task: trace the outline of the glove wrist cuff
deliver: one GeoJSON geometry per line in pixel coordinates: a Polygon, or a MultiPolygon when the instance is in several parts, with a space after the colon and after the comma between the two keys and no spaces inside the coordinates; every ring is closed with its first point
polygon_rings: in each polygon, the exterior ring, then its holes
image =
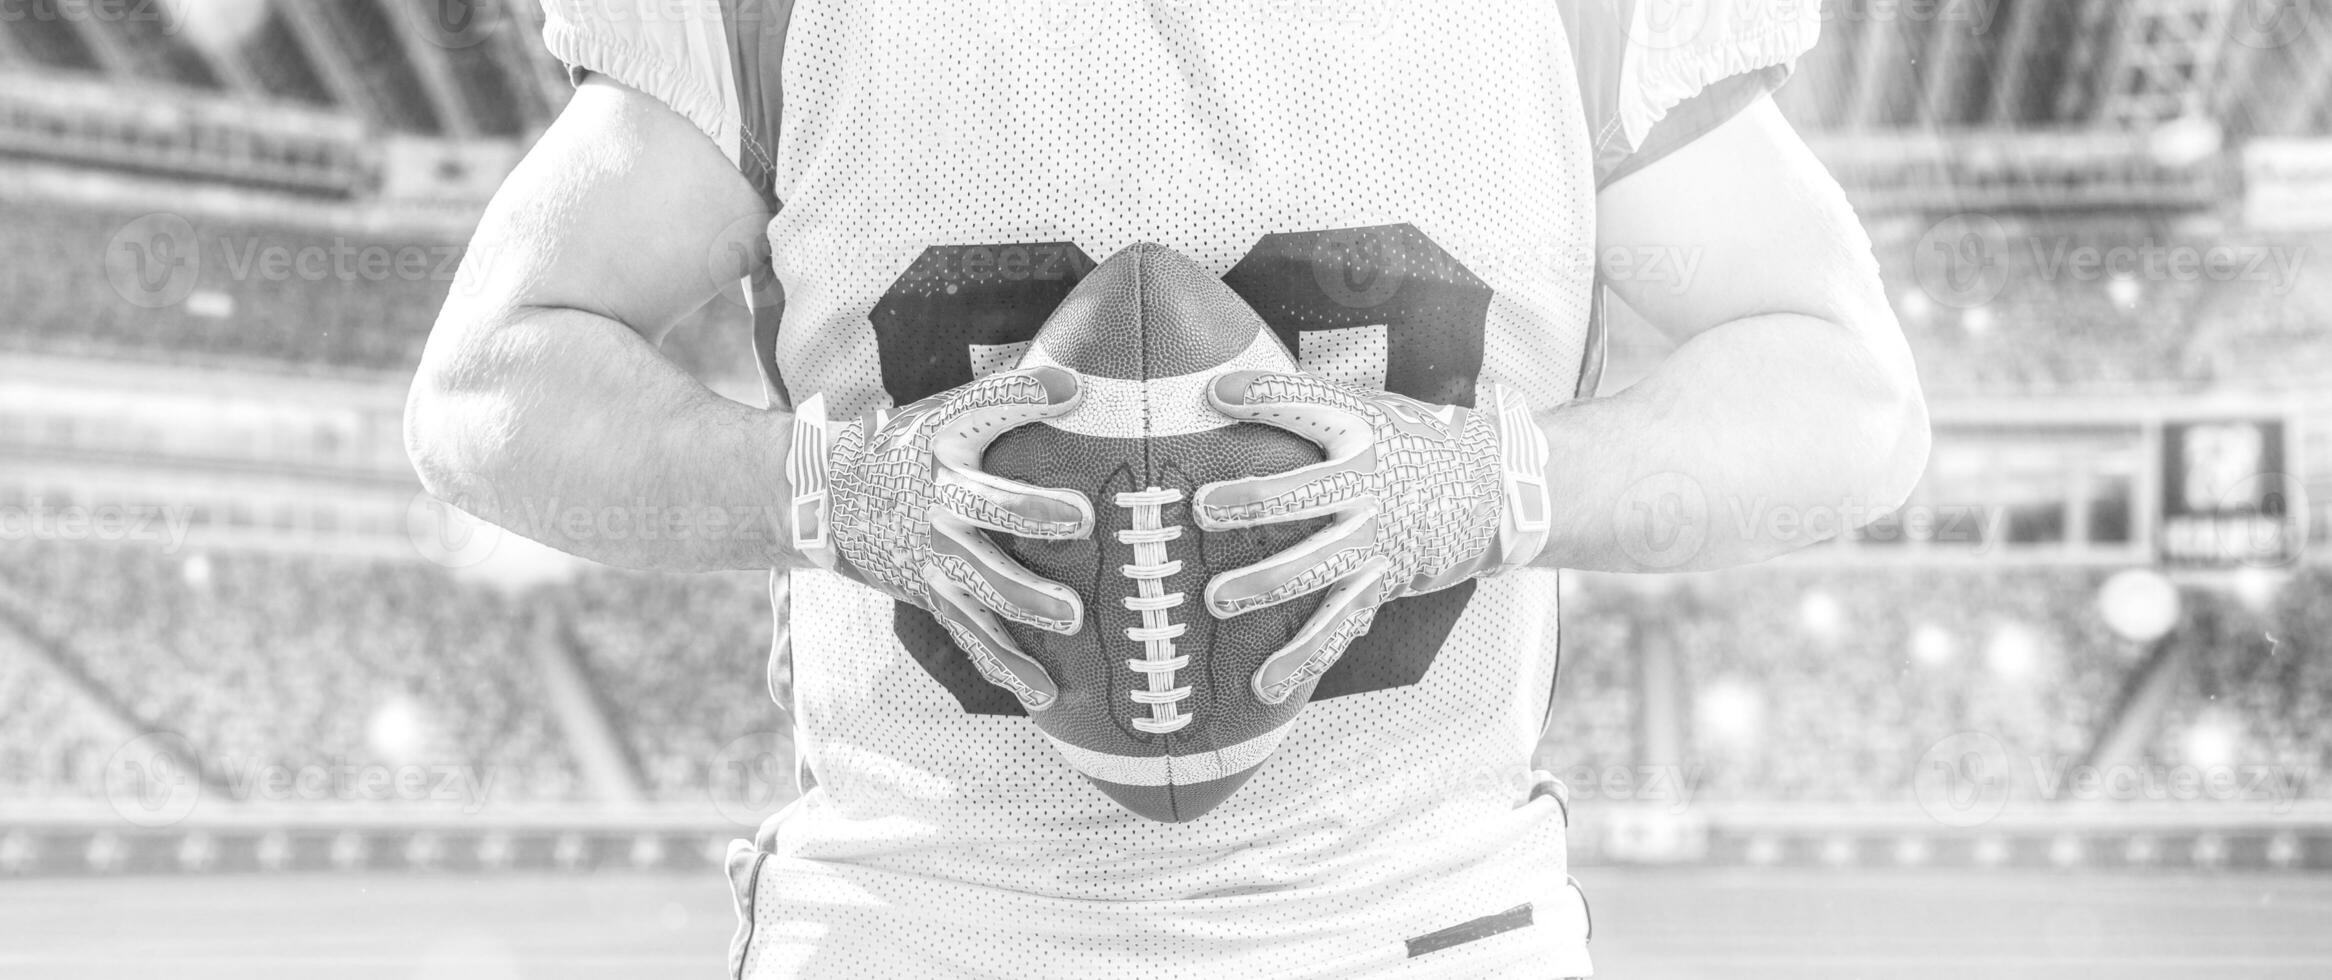
{"type": "Polygon", "coordinates": [[[1546,476],[1549,452],[1546,436],[1522,395],[1509,387],[1494,384],[1484,387],[1484,406],[1495,413],[1504,501],[1498,533],[1499,570],[1528,566],[1544,554],[1550,537],[1552,502],[1546,476]]]}
{"type": "Polygon", "coordinates": [[[794,550],[817,567],[834,571],[839,561],[832,538],[828,469],[834,438],[828,422],[824,394],[819,394],[797,405],[792,420],[792,435],[787,462],[790,497],[788,513],[791,542],[794,550]]]}

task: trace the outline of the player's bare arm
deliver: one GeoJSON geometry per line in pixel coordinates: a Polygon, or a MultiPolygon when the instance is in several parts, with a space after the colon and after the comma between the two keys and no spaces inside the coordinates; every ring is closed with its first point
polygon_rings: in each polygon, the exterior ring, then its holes
{"type": "Polygon", "coordinates": [[[1769,98],[1761,96],[1730,121],[1612,186],[1601,197],[1599,243],[1622,254],[1644,248],[1695,255],[1699,274],[1685,282],[1615,278],[1619,294],[1683,346],[1650,377],[1613,398],[1580,402],[1537,417],[1504,385],[1484,384],[1476,407],[1435,406],[1387,393],[1364,394],[1300,375],[1240,374],[1218,381],[1211,398],[1227,415],[1288,429],[1323,445],[1328,461],[1285,474],[1209,485],[1194,500],[1199,521],[1210,528],[1237,528],[1332,516],[1331,526],[1273,559],[1217,576],[1207,589],[1210,610],[1225,618],[1317,593],[1324,597],[1309,624],[1253,678],[1257,695],[1270,701],[1329,670],[1385,603],[1521,565],[1640,573],[1709,570],[1763,560],[1849,529],[1838,524],[1729,520],[1747,513],[1883,514],[1899,506],[1921,475],[1928,444],[1927,420],[1909,353],[1886,303],[1866,236],[1837,184],[1783,120],[1769,98]]]}
{"type": "Polygon", "coordinates": [[[496,195],[480,222],[447,304],[433,329],[407,407],[407,442],[416,468],[429,491],[483,519],[567,552],[616,565],[674,570],[750,569],[789,564],[782,531],[759,519],[729,535],[599,534],[597,520],[561,521],[561,514],[635,513],[641,507],[721,508],[754,516],[780,514],[788,427],[786,417],[720,397],[666,358],[656,347],[675,323],[744,275],[757,254],[767,216],[761,200],[711,143],[664,104],[613,82],[589,79],[496,195]]]}
{"type": "Polygon", "coordinates": [[[409,449],[429,491],[490,521],[565,551],[616,565],[673,570],[750,569],[819,564],[934,612],[991,678],[1036,704],[1051,696],[1052,682],[1005,635],[1001,619],[1075,633],[1082,615],[1073,594],[1028,572],[999,552],[983,530],[1044,538],[1078,537],[1091,529],[1090,507],[1079,497],[984,477],[976,472],[980,450],[999,430],[1073,409],[1076,383],[1063,375],[990,377],[886,416],[807,430],[816,449],[792,456],[794,419],[723,398],[668,361],[656,348],[671,327],[765,257],[766,209],[741,176],[689,122],[660,102],[606,79],[590,79],[498,194],[480,224],[459,282],[432,335],[407,409],[409,449]],[[828,493],[835,535],[807,553],[797,547],[789,466],[828,493]],[[722,511],[725,534],[606,533],[603,513],[654,522],[675,507],[722,511]]]}
{"type": "Polygon", "coordinates": [[[1092,518],[1081,497],[983,477],[975,471],[980,451],[1001,429],[1072,410],[1076,384],[1062,377],[998,376],[942,394],[895,414],[802,429],[790,415],[725,399],[684,372],[656,349],[672,326],[766,258],[763,201],[702,134],[664,103],[605,78],[591,78],[503,187],[482,219],[458,282],[428,345],[407,409],[409,450],[428,490],[484,519],[570,553],[621,566],[688,571],[821,566],[934,612],[992,679],[1036,703],[1048,697],[1053,683],[1010,641],[1003,620],[1074,633],[1082,616],[1074,596],[1004,557],[981,530],[1045,538],[1088,534],[1092,518]],[[722,534],[607,533],[601,514],[652,523],[677,507],[722,513],[722,534]],[[828,487],[826,505],[805,513],[841,516],[819,549],[797,547],[796,481],[828,487]],[[796,430],[817,444],[793,453],[796,430]]]}
{"type": "Polygon", "coordinates": [[[1554,411],[1547,418],[1556,531],[1543,561],[1561,567],[1629,572],[1704,571],[1764,560],[1850,529],[1834,523],[1743,521],[1742,514],[1793,512],[1884,514],[1902,504],[1925,467],[1928,421],[1912,359],[1883,291],[1867,236],[1838,185],[1766,97],[1723,125],[1602,192],[1599,202],[1599,243],[1605,255],[1641,248],[1677,249],[1698,259],[1698,274],[1683,284],[1612,277],[1615,291],[1680,345],[1649,377],[1621,393],[1554,411]]]}

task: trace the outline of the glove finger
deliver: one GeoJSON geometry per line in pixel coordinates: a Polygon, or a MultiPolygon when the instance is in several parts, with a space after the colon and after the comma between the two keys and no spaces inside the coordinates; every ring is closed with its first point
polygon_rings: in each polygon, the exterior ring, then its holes
{"type": "Polygon", "coordinates": [[[1077,633],[1082,622],[1082,604],[1075,592],[1064,586],[1040,578],[1002,552],[976,529],[943,519],[933,521],[930,542],[933,563],[951,585],[969,594],[973,602],[1010,621],[1065,635],[1077,633]]]}
{"type": "Polygon", "coordinates": [[[1266,660],[1253,677],[1250,685],[1256,697],[1268,704],[1283,704],[1297,689],[1326,673],[1341,657],[1353,641],[1366,633],[1373,622],[1382,579],[1388,564],[1384,558],[1373,559],[1363,572],[1337,583],[1324,597],[1319,608],[1293,640],[1266,660]]]}
{"type": "Polygon", "coordinates": [[[1208,400],[1218,412],[1233,418],[1270,425],[1293,433],[1322,446],[1331,461],[1356,456],[1374,444],[1375,436],[1366,397],[1354,389],[1308,375],[1248,371],[1222,374],[1208,388],[1208,400]]]}
{"type": "Polygon", "coordinates": [[[1301,542],[1257,564],[1215,575],[1206,588],[1205,597],[1210,611],[1218,618],[1229,618],[1257,609],[1273,606],[1325,589],[1359,571],[1376,553],[1376,523],[1373,516],[1342,519],[1301,542]]]}
{"type": "Polygon", "coordinates": [[[1092,503],[1083,495],[1067,490],[1038,487],[974,470],[943,463],[937,488],[937,504],[972,526],[1025,538],[1048,540],[1075,540],[1090,537],[1095,517],[1092,503]]]}
{"type": "Polygon", "coordinates": [[[1013,693],[1030,712],[1048,708],[1058,698],[1058,687],[1043,666],[1020,650],[996,616],[978,605],[971,595],[936,573],[926,573],[933,599],[931,612],[988,681],[1013,693]]]}
{"type": "Polygon", "coordinates": [[[1059,367],[1043,366],[992,375],[935,397],[943,402],[933,423],[932,454],[945,463],[976,470],[987,448],[1005,432],[1033,422],[1062,417],[1074,411],[1083,401],[1076,375],[1059,367]]]}
{"type": "Polygon", "coordinates": [[[1364,504],[1362,475],[1375,467],[1373,445],[1354,458],[1314,464],[1276,475],[1211,483],[1202,486],[1193,497],[1192,508],[1197,523],[1205,530],[1227,530],[1302,520],[1346,512],[1364,504]]]}

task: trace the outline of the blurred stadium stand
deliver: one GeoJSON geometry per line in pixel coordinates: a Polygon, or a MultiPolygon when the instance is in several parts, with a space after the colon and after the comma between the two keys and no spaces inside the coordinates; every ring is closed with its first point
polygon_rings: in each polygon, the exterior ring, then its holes
{"type": "MultiPolygon", "coordinates": [[[[1913,505],[1959,533],[1894,520],[1774,566],[1682,580],[1576,576],[1566,584],[1565,671],[1539,761],[1572,782],[1585,860],[2332,867],[2332,793],[2311,781],[2332,759],[2332,573],[2321,564],[2332,497],[2332,181],[2299,164],[2332,158],[2332,2],[2276,6],[2206,0],[2000,0],[1981,23],[1877,0],[1825,4],[1825,40],[1780,100],[1862,209],[1936,410],[1936,462],[1913,505]],[[2299,560],[2174,569],[2179,617],[2158,641],[2115,631],[2100,592],[2116,573],[2160,563],[2167,434],[2189,419],[2270,420],[2287,436],[2292,529],[2319,547],[2299,560]],[[1919,794],[1936,749],[1974,732],[2014,764],[2266,769],[2301,799],[2076,798],[2009,779],[1994,817],[1963,826],[1919,794]],[[2065,262],[2082,248],[2133,255],[2226,250],[2264,276],[2091,269],[2065,262]]],[[[397,421],[404,388],[483,197],[563,103],[567,83],[537,44],[532,0],[480,2],[451,24],[435,0],[221,1],[190,22],[52,16],[0,19],[0,459],[0,512],[114,505],[178,508],[186,538],[0,533],[0,873],[356,867],[467,868],[698,865],[792,785],[763,663],[781,639],[762,576],[673,577],[561,566],[515,574],[427,562],[397,421]],[[253,772],[449,766],[491,785],[467,796],[253,788],[253,772]],[[122,246],[152,242],[156,214],[184,222],[164,236],[200,250],[186,282],[123,282],[122,246]],[[171,799],[123,801],[126,759],[207,802],[179,815],[171,799]]],[[[756,400],[738,304],[722,300],[677,332],[668,351],[724,394],[756,400]]],[[[1619,310],[1606,391],[1642,374],[1664,343],[1619,310]]]]}

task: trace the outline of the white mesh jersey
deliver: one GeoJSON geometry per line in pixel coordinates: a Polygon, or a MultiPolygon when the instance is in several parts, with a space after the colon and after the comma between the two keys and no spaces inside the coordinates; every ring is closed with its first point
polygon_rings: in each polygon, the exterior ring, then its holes
{"type": "MultiPolygon", "coordinates": [[[[906,402],[1006,366],[1092,262],[1142,240],[1171,246],[1226,277],[1314,372],[1439,402],[1469,402],[1483,380],[1517,386],[1539,407],[1571,399],[1592,372],[1594,194],[1692,107],[1723,90],[1768,85],[1813,39],[1812,4],[1742,0],[1315,4],[1220,0],[1058,0],[1030,3],[547,0],[549,47],[576,70],[602,73],[665,100],[721,145],[772,202],[772,263],[757,280],[757,350],[777,401],[823,391],[838,415],[906,402]]],[[[1563,804],[1531,763],[1557,671],[1555,573],[1525,572],[1400,602],[1330,673],[1278,752],[1224,805],[1188,824],[1153,823],[1122,810],[1073,772],[1003,692],[987,686],[926,616],[827,573],[791,576],[792,710],[813,787],[731,861],[745,921],[732,962],[743,975],[773,977],[1532,977],[1588,974],[1586,907],[1566,875],[1563,804]]]]}

